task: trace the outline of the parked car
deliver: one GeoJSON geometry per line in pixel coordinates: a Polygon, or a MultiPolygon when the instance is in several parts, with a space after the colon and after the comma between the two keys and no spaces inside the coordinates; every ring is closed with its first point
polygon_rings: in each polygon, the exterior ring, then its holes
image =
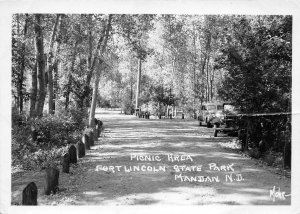
{"type": "Polygon", "coordinates": [[[214,133],[214,137],[217,137],[218,133],[218,132],[229,133],[233,133],[237,132],[239,127],[238,124],[238,117],[240,113],[240,110],[235,106],[230,103],[224,103],[223,105],[223,109],[220,113],[215,115],[216,117],[211,120],[211,122],[214,126],[215,128],[214,133]]]}
{"type": "Polygon", "coordinates": [[[200,126],[205,125],[209,128],[212,128],[214,123],[214,119],[223,112],[223,104],[221,103],[203,103],[198,114],[198,118],[199,124],[200,126]]]}

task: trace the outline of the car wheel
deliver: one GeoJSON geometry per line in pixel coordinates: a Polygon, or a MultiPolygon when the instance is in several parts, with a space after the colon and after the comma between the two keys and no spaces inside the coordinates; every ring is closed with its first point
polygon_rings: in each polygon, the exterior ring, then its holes
{"type": "Polygon", "coordinates": [[[217,137],[218,131],[219,130],[214,130],[214,137],[217,137]]]}
{"type": "Polygon", "coordinates": [[[207,128],[212,128],[213,127],[211,123],[209,122],[207,122],[207,128]]]}

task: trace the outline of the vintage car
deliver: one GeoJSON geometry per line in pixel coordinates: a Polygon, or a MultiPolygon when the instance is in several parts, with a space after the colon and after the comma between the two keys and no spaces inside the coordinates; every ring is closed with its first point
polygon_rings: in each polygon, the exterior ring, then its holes
{"type": "Polygon", "coordinates": [[[239,109],[230,103],[224,103],[223,106],[223,110],[217,114],[215,116],[211,121],[214,127],[214,137],[217,137],[218,133],[218,132],[229,133],[236,133],[238,130],[238,118],[240,111],[239,109]]]}
{"type": "Polygon", "coordinates": [[[205,125],[209,128],[212,128],[214,123],[214,119],[223,112],[223,104],[221,103],[203,103],[201,106],[200,110],[198,113],[198,118],[199,124],[200,126],[205,125]]]}

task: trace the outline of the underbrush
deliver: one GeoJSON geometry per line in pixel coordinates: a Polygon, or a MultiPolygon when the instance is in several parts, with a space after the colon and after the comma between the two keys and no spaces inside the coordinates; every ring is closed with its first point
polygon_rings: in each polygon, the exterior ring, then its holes
{"type": "MultiPolygon", "coordinates": [[[[242,154],[246,156],[257,160],[262,164],[273,167],[278,169],[284,169],[284,157],[282,152],[278,152],[270,150],[266,152],[263,154],[260,152],[258,148],[248,148],[248,150],[243,152],[241,150],[241,141],[237,139],[233,139],[232,141],[226,142],[220,142],[219,145],[223,148],[237,151],[242,154]]],[[[290,170],[290,168],[286,167],[286,169],[290,170]]]]}
{"type": "Polygon", "coordinates": [[[35,118],[27,121],[25,116],[20,116],[13,112],[12,117],[12,167],[17,166],[25,170],[42,169],[51,166],[55,166],[59,165],[63,154],[67,152],[68,146],[71,144],[76,144],[81,138],[82,134],[81,134],[85,126],[86,115],[84,112],[80,112],[73,109],[69,111],[62,111],[58,112],[54,115],[48,115],[41,118],[35,118]]]}

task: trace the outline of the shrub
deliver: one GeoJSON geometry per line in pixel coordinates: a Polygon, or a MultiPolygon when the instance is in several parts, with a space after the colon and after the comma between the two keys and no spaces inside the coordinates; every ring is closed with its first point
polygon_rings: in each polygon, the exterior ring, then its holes
{"type": "Polygon", "coordinates": [[[69,133],[68,139],[68,143],[71,144],[75,144],[81,140],[82,136],[82,135],[81,131],[75,130],[77,131],[75,131],[70,134],[69,133]]]}
{"type": "Polygon", "coordinates": [[[157,115],[162,113],[163,112],[163,108],[160,106],[158,102],[152,101],[150,101],[145,104],[141,105],[141,111],[145,111],[143,112],[147,111],[152,115],[157,115]]]}
{"type": "Polygon", "coordinates": [[[19,114],[17,109],[16,108],[12,108],[12,124],[13,126],[17,126],[26,125],[27,119],[27,115],[23,114],[19,114]]]}
{"type": "Polygon", "coordinates": [[[93,129],[91,128],[85,128],[84,132],[82,133],[85,134],[89,135],[91,131],[92,133],[93,131],[93,129]]]}
{"type": "Polygon", "coordinates": [[[39,167],[44,168],[52,165],[56,165],[67,145],[68,144],[75,144],[80,140],[82,135],[81,133],[85,125],[85,112],[79,111],[74,109],[69,111],[63,111],[55,112],[58,114],[52,115],[48,115],[41,118],[36,118],[29,121],[23,120],[22,126],[18,121],[22,118],[14,111],[12,115],[12,162],[13,166],[19,165],[26,169],[33,169],[39,167]],[[37,138],[35,140],[31,137],[34,129],[37,134],[37,138]]]}
{"type": "Polygon", "coordinates": [[[268,165],[272,166],[276,159],[276,158],[273,152],[271,151],[270,151],[266,153],[264,159],[264,160],[268,165]]]}
{"type": "Polygon", "coordinates": [[[72,143],[76,142],[76,138],[75,136],[79,134],[73,134],[80,132],[81,129],[76,122],[72,121],[69,116],[64,116],[48,115],[42,118],[37,118],[31,121],[31,125],[32,129],[36,131],[38,133],[38,137],[37,141],[41,146],[50,147],[54,145],[59,146],[63,146],[67,143],[65,142],[72,143]]]}
{"type": "Polygon", "coordinates": [[[23,168],[28,170],[37,169],[44,169],[49,167],[53,167],[57,168],[61,164],[62,158],[63,155],[68,152],[68,148],[67,146],[59,148],[59,147],[54,146],[52,149],[46,150],[39,149],[39,150],[33,153],[29,154],[24,154],[23,161],[23,165],[22,163],[23,168]]]}
{"type": "Polygon", "coordinates": [[[250,150],[249,151],[249,156],[253,158],[256,158],[257,159],[261,157],[261,154],[259,150],[257,149],[259,148],[254,148],[250,150]]]}
{"type": "Polygon", "coordinates": [[[30,127],[28,126],[18,127],[20,126],[14,125],[12,128],[12,165],[18,165],[22,164],[22,159],[24,154],[29,154],[37,150],[37,146],[36,146],[35,142],[31,141],[30,136],[30,127]]]}
{"type": "MultiPolygon", "coordinates": [[[[290,151],[291,149],[290,140],[291,142],[291,119],[289,114],[280,114],[278,115],[268,115],[252,117],[245,117],[240,119],[240,129],[248,129],[248,148],[250,151],[250,156],[254,158],[258,158],[263,157],[265,162],[271,165],[283,166],[282,160],[286,158],[285,166],[290,167],[290,152],[285,153],[285,151],[290,151]]],[[[246,140],[246,136],[242,135],[241,134],[240,139],[246,140]]]]}

